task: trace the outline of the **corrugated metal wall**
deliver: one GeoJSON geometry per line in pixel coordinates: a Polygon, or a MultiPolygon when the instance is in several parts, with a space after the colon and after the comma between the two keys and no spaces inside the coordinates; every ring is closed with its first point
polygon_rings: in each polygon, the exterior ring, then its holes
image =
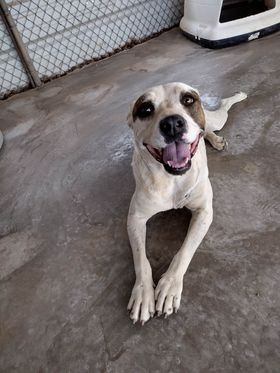
{"type": "MultiPolygon", "coordinates": [[[[105,56],[133,41],[138,41],[162,30],[178,24],[183,13],[183,0],[113,0],[75,0],[71,1],[63,0],[5,0],[36,70],[41,80],[45,80],[55,76],[60,75],[87,61],[105,56]]],[[[26,84],[23,78],[19,83],[15,76],[15,81],[12,81],[13,86],[26,84]]],[[[5,54],[1,49],[0,56],[5,54]]],[[[4,86],[1,90],[10,89],[4,86]]]]}

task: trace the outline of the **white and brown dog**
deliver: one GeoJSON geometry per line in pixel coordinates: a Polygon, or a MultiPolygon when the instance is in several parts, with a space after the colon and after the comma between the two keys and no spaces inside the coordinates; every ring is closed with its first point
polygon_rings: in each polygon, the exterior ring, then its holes
{"type": "Polygon", "coordinates": [[[136,189],[131,201],[128,217],[128,232],[133,255],[136,279],[128,305],[133,322],[141,321],[142,325],[157,311],[159,315],[163,313],[168,316],[179,309],[183,284],[183,277],[196,250],[207,232],[212,221],[212,188],[209,180],[205,145],[203,137],[207,139],[215,149],[222,150],[227,143],[224,139],[213,132],[222,129],[227,119],[227,113],[231,105],[248,97],[243,93],[238,93],[232,97],[221,100],[221,106],[215,111],[208,111],[203,107],[197,90],[183,83],[171,83],[152,88],[145,93],[134,103],[128,116],[128,122],[134,133],[135,139],[135,147],[132,164],[136,185],[136,189]],[[146,256],[145,244],[146,238],[146,224],[149,218],[161,211],[185,207],[192,211],[192,217],[188,232],[182,246],[173,259],[168,269],[161,278],[155,289],[150,264],[146,256]]]}

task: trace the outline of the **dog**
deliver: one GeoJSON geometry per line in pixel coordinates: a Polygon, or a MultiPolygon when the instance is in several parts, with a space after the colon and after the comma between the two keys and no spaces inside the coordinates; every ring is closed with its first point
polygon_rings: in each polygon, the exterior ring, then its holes
{"type": "Polygon", "coordinates": [[[202,103],[198,90],[186,84],[177,82],[153,87],[143,94],[133,103],[127,118],[128,124],[133,130],[135,142],[132,165],[136,186],[130,205],[127,222],[127,227],[129,239],[132,250],[136,279],[128,305],[130,316],[135,324],[138,320],[142,325],[156,314],[168,316],[179,309],[183,287],[183,278],[194,254],[207,232],[212,222],[213,215],[212,204],[212,189],[209,179],[205,143],[204,138],[217,150],[223,150],[227,144],[226,139],[213,133],[222,129],[228,117],[228,111],[232,105],[245,99],[247,95],[241,92],[229,98],[222,99],[219,108],[214,111],[206,110],[202,103]],[[146,224],[149,219],[158,212],[185,207],[191,210],[192,216],[189,228],[182,246],[174,257],[168,269],[162,276],[155,289],[153,280],[151,267],[146,255],[145,245],[146,237],[146,224]]]}

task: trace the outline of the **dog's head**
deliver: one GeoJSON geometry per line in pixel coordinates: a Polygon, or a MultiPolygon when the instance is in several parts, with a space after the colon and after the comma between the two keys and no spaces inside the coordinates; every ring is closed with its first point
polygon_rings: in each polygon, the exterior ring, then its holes
{"type": "Polygon", "coordinates": [[[162,164],[167,172],[174,175],[181,175],[191,168],[191,159],[196,150],[205,125],[205,118],[198,91],[195,89],[183,83],[171,83],[152,88],[138,98],[132,106],[130,113],[128,115],[128,124],[133,129],[137,145],[145,151],[149,152],[151,157],[162,164]]]}

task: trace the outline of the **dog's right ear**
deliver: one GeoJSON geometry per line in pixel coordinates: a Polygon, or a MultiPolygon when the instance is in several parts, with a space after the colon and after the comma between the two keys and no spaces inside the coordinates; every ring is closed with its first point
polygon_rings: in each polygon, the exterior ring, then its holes
{"type": "Polygon", "coordinates": [[[144,94],[141,96],[130,105],[130,110],[127,116],[127,121],[129,126],[132,127],[133,123],[135,120],[137,116],[137,112],[142,103],[145,102],[146,98],[146,95],[144,94]]]}
{"type": "Polygon", "coordinates": [[[132,128],[133,120],[133,110],[135,102],[134,101],[131,105],[130,103],[130,108],[129,112],[127,116],[127,122],[129,127],[132,128]]]}

